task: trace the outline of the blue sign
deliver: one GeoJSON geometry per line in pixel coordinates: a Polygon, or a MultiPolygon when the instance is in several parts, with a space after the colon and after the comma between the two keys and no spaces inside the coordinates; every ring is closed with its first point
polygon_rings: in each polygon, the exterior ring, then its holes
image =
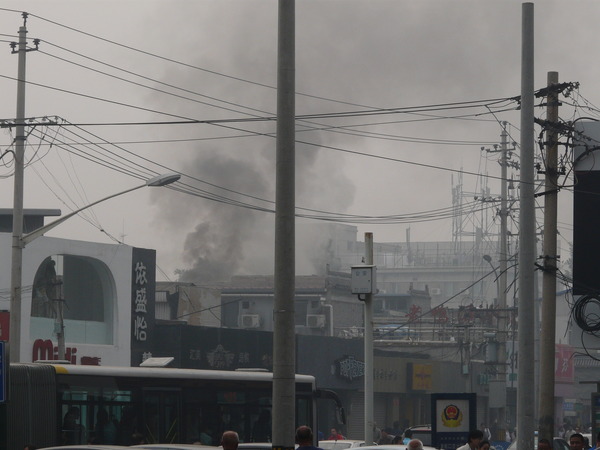
{"type": "Polygon", "coordinates": [[[472,393],[436,393],[431,394],[432,428],[432,446],[436,448],[441,448],[449,450],[453,450],[467,443],[469,432],[476,428],[476,394],[472,393]]]}

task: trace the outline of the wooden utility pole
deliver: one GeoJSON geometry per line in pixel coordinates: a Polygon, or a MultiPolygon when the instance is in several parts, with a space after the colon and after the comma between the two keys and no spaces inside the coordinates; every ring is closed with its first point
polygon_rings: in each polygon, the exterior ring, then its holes
{"type": "Polygon", "coordinates": [[[556,318],[556,289],[557,251],[557,211],[558,189],[558,134],[557,130],[559,105],[558,92],[556,88],[558,84],[558,72],[548,72],[547,118],[545,172],[544,213],[542,303],[540,345],[539,406],[539,437],[552,441],[554,434],[554,399],[555,377],[555,340],[556,318]]]}

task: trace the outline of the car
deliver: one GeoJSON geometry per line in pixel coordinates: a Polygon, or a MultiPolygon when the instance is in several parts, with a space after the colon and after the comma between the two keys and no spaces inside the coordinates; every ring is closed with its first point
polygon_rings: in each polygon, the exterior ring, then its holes
{"type": "Polygon", "coordinates": [[[319,441],[318,446],[324,450],[340,450],[367,446],[363,440],[349,440],[343,439],[345,440],[323,440],[319,441]]]}
{"type": "MultiPolygon", "coordinates": [[[[553,450],[570,450],[569,444],[562,438],[558,437],[553,437],[553,450]]],[[[515,439],[509,446],[507,450],[517,450],[517,442],[515,439]]],[[[538,441],[538,436],[536,431],[534,438],[534,449],[537,449],[538,441]]]]}
{"type": "MultiPolygon", "coordinates": [[[[243,450],[271,450],[273,445],[272,443],[268,442],[247,442],[245,443],[239,443],[238,445],[238,449],[243,450]]],[[[222,449],[222,446],[218,448],[222,449]]]]}
{"type": "MultiPolygon", "coordinates": [[[[244,443],[239,443],[238,445],[238,449],[241,450],[271,450],[273,446],[273,444],[269,442],[246,442],[244,443]]],[[[295,448],[298,448],[298,444],[295,444],[295,448]]],[[[218,447],[218,449],[222,450],[222,447],[218,447]]]]}
{"type": "Polygon", "coordinates": [[[172,443],[174,444],[166,443],[160,444],[141,444],[129,447],[129,448],[133,448],[153,450],[197,450],[201,449],[212,450],[216,450],[219,448],[217,447],[200,444],[182,444],[172,443]]]}
{"type": "MultiPolygon", "coordinates": [[[[361,450],[407,450],[407,446],[402,444],[396,445],[388,444],[384,444],[386,445],[381,445],[367,446],[361,447],[361,450]]],[[[438,450],[433,447],[424,445],[423,448],[425,450],[438,450]]]]}
{"type": "Polygon", "coordinates": [[[95,444],[85,445],[73,445],[61,446],[45,447],[38,450],[108,450],[125,449],[130,447],[114,445],[109,445],[95,444]]]}
{"type": "Polygon", "coordinates": [[[411,435],[413,439],[418,439],[422,441],[424,446],[432,446],[432,433],[430,424],[426,424],[424,425],[415,425],[406,429],[411,431],[412,435],[411,435]]]}

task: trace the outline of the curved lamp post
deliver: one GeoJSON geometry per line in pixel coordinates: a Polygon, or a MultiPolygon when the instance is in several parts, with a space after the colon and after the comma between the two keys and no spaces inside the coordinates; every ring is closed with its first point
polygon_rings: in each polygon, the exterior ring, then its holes
{"type": "Polygon", "coordinates": [[[21,344],[21,309],[22,297],[21,293],[22,271],[22,252],[25,245],[31,242],[75,215],[102,202],[147,186],[154,187],[165,186],[179,180],[181,175],[176,173],[167,173],[150,178],[143,184],[108,196],[87,205],[27,234],[22,234],[22,224],[19,225],[17,230],[13,230],[13,249],[11,269],[10,325],[9,330],[10,362],[19,362],[20,358],[21,344]]]}

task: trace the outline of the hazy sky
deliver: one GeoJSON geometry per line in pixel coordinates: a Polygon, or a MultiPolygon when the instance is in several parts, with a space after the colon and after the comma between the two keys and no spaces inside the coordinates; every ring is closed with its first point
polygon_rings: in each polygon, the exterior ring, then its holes
{"type": "MultiPolygon", "coordinates": [[[[267,0],[19,1],[3,1],[0,22],[4,51],[0,53],[1,119],[15,118],[17,58],[9,48],[23,22],[19,11],[28,11],[28,38],[41,38],[40,51],[27,53],[27,117],[58,116],[74,126],[36,128],[28,140],[24,207],[72,209],[140,183],[137,177],[173,170],[184,174],[179,188],[206,196],[222,196],[215,201],[172,190],[147,188],[95,206],[93,218],[105,232],[130,245],[158,249],[159,279],[172,278],[175,269],[253,273],[272,273],[274,215],[263,210],[274,208],[275,122],[248,118],[272,118],[276,111],[277,1],[267,0]],[[183,120],[244,119],[213,124],[158,124],[154,123],[183,120]],[[256,210],[229,205],[223,201],[252,205],[256,210]]],[[[486,182],[492,195],[500,193],[496,177],[485,181],[471,173],[499,176],[500,169],[494,158],[480,151],[500,141],[500,121],[507,121],[511,141],[519,142],[519,114],[510,101],[485,107],[382,114],[383,110],[510,98],[520,94],[522,3],[517,1],[403,0],[297,0],[296,5],[296,69],[297,115],[372,111],[370,116],[312,118],[297,122],[297,207],[363,216],[406,215],[452,207],[452,188],[462,167],[464,192],[478,192],[486,182]]],[[[535,1],[535,87],[545,87],[548,71],[559,71],[560,80],[582,83],[571,101],[600,105],[597,83],[600,79],[596,32],[600,3],[596,1],[546,1],[535,1]]],[[[103,242],[114,242],[96,227],[76,217],[49,234],[55,236],[103,242]]],[[[451,220],[410,223],[412,240],[451,240],[451,220]]],[[[404,241],[407,222],[390,225],[359,224],[359,239],[365,231],[375,232],[375,241],[404,241]]],[[[12,207],[12,159],[8,153],[0,165],[1,207],[12,207]]],[[[570,192],[564,189],[559,196],[561,231],[567,239],[570,232],[570,192]]],[[[564,105],[561,117],[595,116],[596,112],[564,105]]],[[[2,151],[9,149],[15,130],[2,129],[2,151]]],[[[545,117],[545,108],[536,108],[536,117],[545,117]]]]}

